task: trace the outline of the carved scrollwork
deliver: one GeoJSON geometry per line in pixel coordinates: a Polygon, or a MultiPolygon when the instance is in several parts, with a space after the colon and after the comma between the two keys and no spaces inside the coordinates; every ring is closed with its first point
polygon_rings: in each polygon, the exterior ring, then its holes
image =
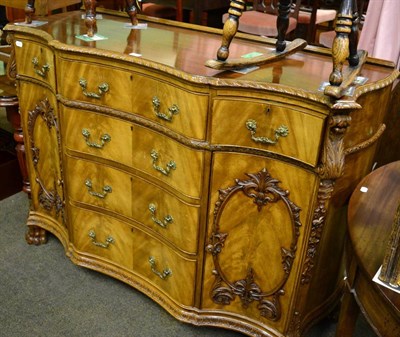
{"type": "Polygon", "coordinates": [[[338,178],[343,174],[344,166],[345,154],[343,140],[348,127],[350,126],[351,121],[351,117],[347,115],[336,115],[329,118],[328,124],[329,131],[326,136],[325,141],[321,164],[318,169],[318,173],[322,179],[334,179],[338,178]]]}
{"type": "Polygon", "coordinates": [[[289,276],[294,261],[301,224],[299,218],[300,208],[293,203],[288,197],[289,191],[282,189],[278,186],[279,180],[272,178],[265,168],[257,173],[245,174],[250,178],[246,180],[236,179],[236,185],[227,188],[223,190],[219,190],[219,198],[215,204],[213,216],[213,229],[205,250],[213,256],[215,281],[210,295],[214,302],[223,305],[228,305],[238,296],[241,301],[244,308],[248,308],[253,302],[258,302],[258,308],[261,316],[273,321],[279,320],[281,316],[281,308],[279,298],[285,294],[284,287],[289,276]],[[273,289],[264,290],[255,280],[257,271],[254,266],[247,266],[247,273],[244,278],[238,280],[230,281],[225,275],[219,263],[219,256],[228,241],[228,233],[221,232],[220,218],[226,205],[232,196],[240,192],[252,199],[259,212],[264,207],[280,202],[284,203],[290,216],[293,236],[291,242],[290,247],[281,247],[283,277],[273,289]]]}
{"type": "Polygon", "coordinates": [[[7,42],[11,47],[9,58],[9,59],[6,65],[6,71],[7,77],[11,80],[15,80],[17,75],[15,52],[14,39],[12,34],[7,34],[6,39],[7,42]]]}
{"type": "Polygon", "coordinates": [[[61,143],[60,134],[56,116],[55,117],[54,110],[46,97],[44,100],[39,101],[33,110],[29,111],[28,116],[28,137],[32,159],[33,166],[35,170],[35,181],[39,184],[40,188],[38,194],[39,203],[44,210],[50,211],[54,209],[57,216],[61,213],[62,217],[64,218],[63,206],[64,204],[62,196],[59,193],[59,186],[63,185],[62,177],[54,177],[54,182],[52,187],[45,187],[44,181],[41,177],[38,168],[38,164],[40,161],[40,148],[35,143],[34,133],[35,127],[39,117],[42,122],[46,125],[49,132],[55,131],[58,149],[60,156],[61,143]]]}
{"type": "Polygon", "coordinates": [[[318,193],[318,201],[317,206],[314,212],[312,223],[311,232],[308,242],[307,253],[302,273],[301,284],[306,284],[310,282],[312,274],[312,270],[315,264],[314,260],[319,246],[323,228],[326,218],[327,203],[330,198],[333,191],[334,185],[334,181],[330,180],[324,180],[320,182],[320,187],[318,193]]]}

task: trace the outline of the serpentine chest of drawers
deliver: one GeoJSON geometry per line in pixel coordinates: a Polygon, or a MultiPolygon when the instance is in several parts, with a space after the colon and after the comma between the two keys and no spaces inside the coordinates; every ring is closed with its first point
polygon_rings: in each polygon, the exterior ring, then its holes
{"type": "MultiPolygon", "coordinates": [[[[107,15],[98,21],[99,32],[108,39],[87,42],[75,37],[85,31],[81,12],[49,16],[47,24],[36,28],[14,25],[6,26],[14,51],[9,71],[17,80],[31,189],[31,209],[28,220],[27,241],[36,244],[45,243],[47,230],[60,239],[73,262],[120,279],[146,294],[180,320],[198,325],[212,325],[236,330],[251,336],[299,336],[334,306],[340,297],[343,281],[341,262],[345,228],[344,217],[347,199],[360,179],[371,170],[376,143],[384,129],[383,122],[391,88],[398,74],[391,64],[370,62],[364,65],[362,76],[369,78],[366,84],[356,86],[352,96],[336,102],[317,89],[329,76],[332,66],[331,57],[321,50],[306,50],[246,74],[215,71],[204,66],[205,60],[213,58],[220,42],[221,32],[205,28],[149,20],[147,30],[124,29],[125,18],[107,15]]],[[[238,55],[263,51],[271,46],[255,37],[238,36],[231,46],[231,53],[238,55]]]]}

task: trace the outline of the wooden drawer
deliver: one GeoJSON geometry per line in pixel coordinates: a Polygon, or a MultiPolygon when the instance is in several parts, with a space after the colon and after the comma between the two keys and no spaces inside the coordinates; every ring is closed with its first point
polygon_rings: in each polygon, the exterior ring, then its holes
{"type": "Polygon", "coordinates": [[[68,73],[68,80],[59,78],[59,93],[64,97],[70,99],[84,101],[91,103],[129,112],[131,109],[132,81],[133,78],[131,72],[108,65],[103,65],[99,64],[82,62],[75,60],[73,62],[60,59],[58,77],[64,76],[68,73]]]}
{"type": "Polygon", "coordinates": [[[70,200],[103,208],[109,211],[126,216],[140,223],[169,241],[172,245],[186,253],[196,254],[199,216],[200,210],[198,205],[191,205],[181,200],[169,192],[152,183],[110,167],[92,162],[67,156],[66,158],[67,176],[66,182],[70,200]],[[111,192],[106,193],[103,186],[111,186],[111,192]],[[91,189],[85,184],[87,179],[90,179],[92,185],[91,189]],[[99,195],[93,195],[93,191],[99,193],[99,195]]]}
{"type": "Polygon", "coordinates": [[[173,84],[171,79],[160,76],[156,78],[147,76],[136,75],[136,84],[132,92],[140,91],[140,95],[132,95],[132,102],[133,112],[185,136],[192,138],[204,140],[206,136],[206,127],[208,107],[208,93],[202,93],[196,92],[186,84],[185,88],[173,84]]]}
{"type": "Polygon", "coordinates": [[[103,208],[116,213],[130,217],[132,216],[132,201],[131,178],[129,175],[119,170],[106,165],[100,165],[94,162],[89,161],[68,156],[64,156],[66,179],[66,187],[68,191],[70,199],[78,202],[103,208]]]}
{"type": "Polygon", "coordinates": [[[133,113],[149,119],[174,131],[192,138],[205,139],[206,122],[208,107],[208,94],[195,92],[176,85],[170,84],[171,80],[160,75],[156,78],[135,72],[121,69],[102,64],[87,63],[62,59],[60,63],[60,75],[68,73],[70,77],[67,81],[60,81],[60,92],[64,97],[75,100],[79,100],[120,110],[133,113]]]}
{"type": "Polygon", "coordinates": [[[204,151],[192,149],[183,145],[178,142],[158,133],[143,127],[135,125],[133,128],[133,166],[137,169],[151,175],[174,189],[192,198],[200,198],[201,192],[204,161],[204,151]]]}
{"type": "Polygon", "coordinates": [[[129,166],[132,166],[132,128],[130,123],[111,117],[105,117],[99,114],[85,111],[76,111],[66,107],[62,107],[62,119],[65,144],[67,149],[96,156],[129,166]]]}
{"type": "Polygon", "coordinates": [[[294,108],[261,100],[248,100],[237,98],[216,98],[213,102],[212,133],[212,144],[232,145],[246,147],[256,148],[276,153],[299,160],[314,166],[317,164],[323,130],[324,122],[323,118],[294,108]],[[276,132],[282,126],[287,128],[287,135],[282,134],[276,140],[276,132]],[[250,129],[254,130],[254,135],[253,137],[250,129]]]}
{"type": "Polygon", "coordinates": [[[194,302],[196,259],[189,259],[178,254],[171,248],[136,228],[128,225],[113,218],[99,213],[70,206],[70,220],[73,227],[73,243],[77,251],[110,261],[117,265],[127,269],[144,278],[159,290],[183,305],[191,306],[194,302]]]}
{"type": "Polygon", "coordinates": [[[55,90],[56,72],[53,52],[47,47],[34,41],[20,39],[16,39],[14,43],[15,47],[16,60],[16,64],[18,75],[28,76],[49,84],[55,90]]]}
{"type": "Polygon", "coordinates": [[[200,222],[200,206],[187,203],[176,197],[176,196],[154,184],[134,176],[132,179],[132,187],[134,201],[132,202],[133,212],[133,218],[166,239],[173,245],[185,252],[191,254],[196,254],[198,249],[197,244],[199,229],[198,223],[200,222]]]}
{"type": "Polygon", "coordinates": [[[153,285],[182,305],[189,306],[193,306],[194,302],[195,279],[197,262],[195,258],[188,258],[177,253],[174,249],[147,235],[134,227],[132,234],[134,239],[134,253],[133,270],[149,281],[153,285]]]}
{"type": "Polygon", "coordinates": [[[72,242],[76,250],[85,254],[91,255],[101,259],[105,259],[121,267],[132,270],[134,257],[133,253],[134,247],[134,238],[131,227],[113,218],[94,211],[90,211],[69,205],[69,219],[72,230],[72,242]]]}

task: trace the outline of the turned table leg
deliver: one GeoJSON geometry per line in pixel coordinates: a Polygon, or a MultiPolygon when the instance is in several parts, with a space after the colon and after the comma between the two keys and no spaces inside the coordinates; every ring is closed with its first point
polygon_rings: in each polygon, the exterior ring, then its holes
{"type": "Polygon", "coordinates": [[[336,30],[336,36],[334,40],[332,48],[333,64],[333,69],[329,79],[331,85],[339,86],[343,81],[342,71],[344,62],[348,59],[351,66],[357,66],[359,62],[357,54],[357,33],[358,17],[356,1],[354,0],[343,0],[337,18],[335,32],[336,30]]]}
{"type": "Polygon", "coordinates": [[[35,0],[28,0],[26,5],[25,8],[25,22],[29,24],[33,23],[32,22],[32,17],[35,12],[35,0]]]}
{"type": "Polygon", "coordinates": [[[96,12],[96,1],[94,0],[84,0],[84,4],[86,12],[85,19],[85,23],[87,30],[87,34],[89,37],[93,37],[97,31],[96,12]]]}
{"type": "Polygon", "coordinates": [[[132,26],[136,26],[138,24],[137,15],[138,10],[137,5],[137,1],[135,0],[126,0],[126,11],[128,14],[130,18],[132,26]]]}
{"type": "Polygon", "coordinates": [[[244,0],[239,0],[230,2],[230,7],[228,11],[229,16],[224,25],[223,30],[222,42],[220,47],[217,52],[217,59],[221,61],[225,61],[229,55],[229,48],[230,44],[238,29],[239,21],[240,16],[241,16],[246,4],[244,0]]]}
{"type": "Polygon", "coordinates": [[[277,28],[278,33],[276,45],[276,49],[278,52],[282,52],[286,47],[285,37],[289,26],[289,17],[292,1],[293,0],[280,0],[279,3],[278,9],[277,28]]]}
{"type": "Polygon", "coordinates": [[[31,191],[27,169],[25,153],[24,139],[20,121],[20,117],[19,110],[18,101],[16,98],[16,105],[6,107],[6,112],[8,120],[12,126],[14,131],[14,139],[16,143],[16,147],[15,147],[20,170],[23,181],[23,191],[30,196],[31,191]]]}

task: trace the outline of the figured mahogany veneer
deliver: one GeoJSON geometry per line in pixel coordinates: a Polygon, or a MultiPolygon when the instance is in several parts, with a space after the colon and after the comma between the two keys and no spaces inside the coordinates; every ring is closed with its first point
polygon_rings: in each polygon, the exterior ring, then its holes
{"type": "MultiPolygon", "coordinates": [[[[353,94],[338,100],[325,96],[319,87],[328,80],[332,67],[331,56],[321,49],[305,50],[245,74],[217,71],[204,66],[220,45],[221,31],[141,17],[148,29],[132,30],[124,28],[127,18],[107,15],[97,22],[99,32],[106,40],[86,42],[75,37],[87,32],[81,12],[48,16],[49,23],[38,28],[10,25],[5,28],[12,41],[32,194],[32,205],[28,220],[28,242],[37,244],[45,241],[45,232],[49,231],[60,239],[73,262],[120,279],[146,294],[180,320],[198,325],[210,325],[232,329],[251,336],[300,336],[316,321],[332,309],[340,298],[343,284],[342,261],[347,200],[358,181],[371,170],[377,142],[385,128],[384,120],[393,82],[399,74],[390,63],[366,63],[361,74],[369,79],[365,85],[356,85],[353,94]]],[[[274,49],[275,41],[238,34],[230,47],[232,57],[274,49]]]]}

